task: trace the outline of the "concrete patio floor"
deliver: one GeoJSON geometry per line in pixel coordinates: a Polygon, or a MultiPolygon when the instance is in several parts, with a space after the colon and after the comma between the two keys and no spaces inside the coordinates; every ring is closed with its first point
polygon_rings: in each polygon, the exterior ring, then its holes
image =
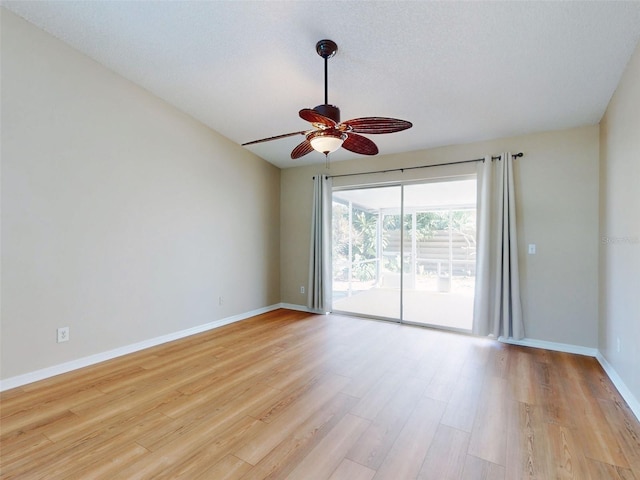
{"type": "MultiPolygon", "coordinates": [[[[465,287],[447,292],[439,292],[431,290],[405,289],[404,297],[403,320],[410,323],[470,331],[472,327],[474,288],[465,287]]],[[[334,297],[333,306],[333,311],[380,317],[397,320],[400,314],[400,290],[396,288],[381,288],[375,287],[368,290],[353,292],[351,296],[345,296],[341,298],[334,297]]]]}

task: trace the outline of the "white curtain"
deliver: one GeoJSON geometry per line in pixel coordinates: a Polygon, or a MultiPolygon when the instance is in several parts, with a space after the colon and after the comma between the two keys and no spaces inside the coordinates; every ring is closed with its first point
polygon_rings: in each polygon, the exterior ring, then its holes
{"type": "Polygon", "coordinates": [[[474,305],[473,333],[479,335],[520,339],[524,337],[524,330],[520,297],[516,224],[516,214],[513,169],[513,158],[511,153],[503,153],[499,160],[493,161],[488,155],[478,168],[478,197],[476,281],[474,305]]]}
{"type": "Polygon", "coordinates": [[[314,186],[311,231],[308,300],[308,306],[313,312],[326,313],[331,310],[331,224],[332,184],[331,178],[323,175],[315,175],[314,180],[314,186]]]}

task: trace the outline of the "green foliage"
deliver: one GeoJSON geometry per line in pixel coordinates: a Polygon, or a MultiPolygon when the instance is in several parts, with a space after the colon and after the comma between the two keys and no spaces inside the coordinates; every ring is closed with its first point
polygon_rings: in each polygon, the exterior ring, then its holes
{"type": "Polygon", "coordinates": [[[353,217],[352,250],[352,273],[355,278],[361,281],[365,281],[374,279],[376,275],[376,260],[378,253],[377,249],[378,231],[378,215],[360,210],[354,210],[353,217]],[[368,262],[366,260],[374,260],[368,262]]]}
{"type": "Polygon", "coordinates": [[[341,276],[346,278],[350,261],[354,280],[365,281],[375,279],[376,275],[376,261],[378,254],[377,246],[378,232],[378,215],[363,210],[355,209],[352,214],[352,227],[350,233],[348,222],[349,216],[348,207],[335,201],[333,207],[334,211],[333,218],[333,240],[334,272],[341,271],[341,276]],[[349,259],[349,232],[351,236],[351,259],[349,259]]]}

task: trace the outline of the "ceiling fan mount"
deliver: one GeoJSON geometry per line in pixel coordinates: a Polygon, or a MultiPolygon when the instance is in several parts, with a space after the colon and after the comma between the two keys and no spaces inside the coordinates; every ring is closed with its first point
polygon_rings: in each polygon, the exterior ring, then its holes
{"type": "Polygon", "coordinates": [[[305,135],[305,140],[295,147],[291,153],[291,159],[297,159],[315,150],[327,156],[341,147],[355,153],[367,155],[376,155],[379,151],[374,142],[363,136],[359,133],[373,134],[392,133],[401,131],[412,127],[411,122],[387,117],[363,117],[341,122],[339,108],[328,103],[328,59],[336,54],[338,47],[336,43],[328,39],[324,39],[317,42],[316,51],[324,60],[325,67],[324,84],[324,104],[316,106],[312,109],[306,108],[299,111],[299,116],[313,125],[314,129],[285,134],[244,143],[243,146],[259,143],[297,135],[305,135]]]}
{"type": "Polygon", "coordinates": [[[328,39],[324,39],[317,42],[316,47],[316,51],[318,55],[325,59],[331,58],[337,53],[338,47],[336,43],[328,39]]]}

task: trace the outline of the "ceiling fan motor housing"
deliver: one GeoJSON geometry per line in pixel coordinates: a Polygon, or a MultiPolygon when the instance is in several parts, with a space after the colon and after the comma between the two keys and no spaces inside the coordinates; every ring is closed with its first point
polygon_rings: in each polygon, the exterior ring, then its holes
{"type": "Polygon", "coordinates": [[[340,123],[340,111],[338,107],[333,105],[326,104],[322,104],[317,106],[313,108],[314,111],[326,117],[331,119],[337,123],[340,123]]]}

